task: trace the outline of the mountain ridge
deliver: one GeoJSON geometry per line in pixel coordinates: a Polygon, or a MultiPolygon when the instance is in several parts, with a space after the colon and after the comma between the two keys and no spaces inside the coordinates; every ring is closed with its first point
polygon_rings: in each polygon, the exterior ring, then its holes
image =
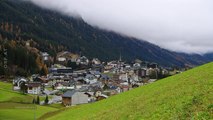
{"type": "MultiPolygon", "coordinates": [[[[70,17],[61,14],[57,12],[38,7],[30,2],[17,0],[0,0],[1,11],[0,18],[0,23],[4,22],[13,23],[20,26],[23,32],[22,37],[31,38],[37,41],[46,41],[53,42],[57,44],[63,45],[68,51],[80,53],[89,57],[90,58],[96,57],[102,60],[106,61],[118,59],[121,53],[123,60],[127,61],[131,61],[135,59],[141,59],[145,61],[155,62],[164,66],[175,66],[196,65],[203,64],[212,60],[212,57],[197,55],[198,54],[192,55],[182,53],[172,52],[147,42],[130,37],[123,36],[111,31],[107,31],[92,27],[92,26],[85,23],[82,19],[70,17]]],[[[48,52],[44,47],[42,50],[48,52]]]]}

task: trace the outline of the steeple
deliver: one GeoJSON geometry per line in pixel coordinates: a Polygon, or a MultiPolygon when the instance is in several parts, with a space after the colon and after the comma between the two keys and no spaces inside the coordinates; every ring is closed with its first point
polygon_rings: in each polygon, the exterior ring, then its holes
{"type": "Polygon", "coordinates": [[[120,51],[119,62],[123,61],[122,60],[121,53],[120,51]]]}

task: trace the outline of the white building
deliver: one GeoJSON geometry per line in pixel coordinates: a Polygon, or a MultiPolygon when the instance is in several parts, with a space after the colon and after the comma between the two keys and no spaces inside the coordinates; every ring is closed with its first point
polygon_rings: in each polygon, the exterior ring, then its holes
{"type": "Polygon", "coordinates": [[[92,63],[95,64],[101,64],[101,61],[97,58],[93,58],[92,63]]]}
{"type": "Polygon", "coordinates": [[[62,95],[62,103],[66,106],[71,106],[80,104],[84,104],[88,103],[89,98],[88,95],[85,94],[85,92],[79,92],[74,90],[70,90],[66,92],[62,95]]]}
{"type": "Polygon", "coordinates": [[[119,77],[119,79],[124,81],[128,81],[128,77],[127,73],[123,73],[125,74],[120,74],[119,77]]]}
{"type": "Polygon", "coordinates": [[[65,62],[66,60],[66,58],[64,57],[59,57],[58,60],[60,62],[65,62]]]}
{"type": "Polygon", "coordinates": [[[27,86],[27,93],[30,94],[40,94],[41,92],[41,83],[39,82],[31,82],[33,83],[28,83],[27,86]]]}
{"type": "Polygon", "coordinates": [[[46,52],[45,52],[41,53],[41,54],[44,61],[48,61],[49,59],[49,54],[46,52]]]}

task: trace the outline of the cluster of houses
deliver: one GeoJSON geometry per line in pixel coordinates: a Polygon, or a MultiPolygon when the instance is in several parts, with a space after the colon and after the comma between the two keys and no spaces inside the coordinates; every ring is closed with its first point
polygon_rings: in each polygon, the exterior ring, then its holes
{"type": "MultiPolygon", "coordinates": [[[[105,99],[109,97],[132,89],[136,87],[156,81],[158,78],[159,73],[164,74],[169,74],[169,70],[165,69],[161,69],[156,63],[151,63],[143,62],[139,60],[135,60],[133,64],[128,64],[120,60],[108,62],[102,62],[96,58],[90,60],[86,57],[73,54],[66,52],[62,52],[57,55],[58,64],[51,65],[49,68],[49,74],[46,76],[32,75],[31,78],[17,78],[13,80],[13,89],[18,90],[25,89],[25,92],[29,94],[44,95],[49,95],[61,97],[61,100],[57,102],[61,102],[64,106],[71,106],[81,104],[89,103],[105,99]],[[66,63],[69,61],[74,62],[78,65],[84,65],[89,67],[82,69],[74,70],[70,67],[66,67],[66,63]]],[[[42,53],[44,61],[49,60],[50,56],[46,53],[42,53]]]]}

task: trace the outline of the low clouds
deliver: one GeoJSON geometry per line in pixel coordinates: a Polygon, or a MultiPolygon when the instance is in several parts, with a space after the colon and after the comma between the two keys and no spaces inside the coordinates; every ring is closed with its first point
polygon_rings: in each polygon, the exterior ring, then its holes
{"type": "Polygon", "coordinates": [[[213,1],[211,0],[59,0],[29,0],[31,1],[39,6],[55,10],[67,15],[74,16],[80,15],[87,23],[100,28],[103,29],[114,31],[121,34],[138,38],[138,39],[142,39],[155,44],[161,47],[174,51],[189,53],[197,53],[201,54],[209,52],[213,52],[213,1]]]}

